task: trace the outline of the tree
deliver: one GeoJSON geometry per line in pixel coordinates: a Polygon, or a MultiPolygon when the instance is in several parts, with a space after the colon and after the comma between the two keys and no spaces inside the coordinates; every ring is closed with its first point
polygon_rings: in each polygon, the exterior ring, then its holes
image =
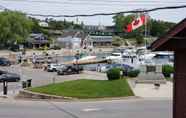
{"type": "Polygon", "coordinates": [[[114,36],[113,38],[112,45],[115,46],[120,46],[124,44],[124,39],[120,38],[122,37],[114,36]]]}
{"type": "Polygon", "coordinates": [[[140,44],[144,44],[145,41],[143,36],[141,35],[137,36],[136,37],[136,43],[140,45],[140,44]]]}
{"type": "Polygon", "coordinates": [[[164,34],[165,33],[176,24],[174,23],[168,22],[157,20],[151,19],[150,24],[151,22],[150,33],[151,35],[157,37],[158,37],[164,34]]]}
{"type": "Polygon", "coordinates": [[[59,21],[52,19],[48,20],[47,19],[49,26],[49,28],[54,30],[58,30],[71,29],[83,29],[83,26],[80,24],[75,24],[73,21],[69,22],[71,21],[67,21],[64,19],[63,21],[59,21]]]}
{"type": "MultiPolygon", "coordinates": [[[[128,25],[128,24],[132,22],[132,21],[135,17],[137,15],[133,14],[132,14],[125,16],[121,14],[119,14],[115,16],[114,15],[113,20],[115,24],[116,32],[119,32],[121,34],[125,34],[121,36],[127,38],[134,38],[140,35],[144,37],[145,31],[145,26],[143,26],[129,33],[125,33],[123,29],[124,29],[124,27],[128,25]]],[[[158,37],[165,33],[166,32],[175,25],[175,23],[163,21],[153,19],[149,19],[147,23],[149,35],[156,37],[158,37]]]]}
{"type": "Polygon", "coordinates": [[[42,27],[39,25],[39,20],[38,20],[34,18],[29,18],[32,20],[33,24],[32,29],[32,33],[42,33],[43,31],[42,27]]]}
{"type": "Polygon", "coordinates": [[[0,44],[1,47],[9,46],[10,47],[16,44],[21,44],[25,42],[26,40],[26,39],[31,31],[32,27],[33,24],[31,20],[22,13],[18,12],[8,11],[2,11],[4,12],[0,12],[0,44]]]}

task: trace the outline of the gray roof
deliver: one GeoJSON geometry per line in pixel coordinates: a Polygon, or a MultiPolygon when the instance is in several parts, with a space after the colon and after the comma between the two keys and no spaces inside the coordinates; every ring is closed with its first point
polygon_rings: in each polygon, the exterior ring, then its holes
{"type": "Polygon", "coordinates": [[[61,36],[62,38],[69,37],[69,36],[72,37],[77,37],[78,38],[85,39],[86,35],[83,31],[79,30],[63,30],[63,34],[61,36]]]}
{"type": "Polygon", "coordinates": [[[43,35],[45,34],[39,33],[34,33],[30,34],[29,39],[28,37],[27,41],[34,44],[44,44],[49,43],[49,40],[43,35]]]}
{"type": "Polygon", "coordinates": [[[61,37],[57,38],[57,42],[81,42],[81,39],[76,37],[73,38],[72,36],[68,36],[66,37],[61,37]]]}

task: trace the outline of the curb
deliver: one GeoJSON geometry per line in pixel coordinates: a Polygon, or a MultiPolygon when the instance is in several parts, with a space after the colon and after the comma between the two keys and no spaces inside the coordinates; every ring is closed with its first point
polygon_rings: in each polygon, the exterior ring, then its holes
{"type": "Polygon", "coordinates": [[[18,95],[19,96],[14,97],[17,99],[23,99],[36,100],[41,101],[39,100],[44,100],[49,101],[47,100],[67,102],[74,101],[84,102],[97,101],[106,101],[110,100],[108,101],[113,100],[123,100],[127,99],[125,100],[132,99],[141,99],[141,97],[135,96],[119,97],[114,97],[100,98],[96,98],[80,99],[71,97],[67,97],[61,96],[51,95],[40,93],[30,91],[26,90],[21,90],[18,95]]]}
{"type": "Polygon", "coordinates": [[[74,100],[74,98],[70,97],[65,97],[61,96],[51,95],[40,93],[30,91],[26,90],[22,90],[18,92],[20,93],[14,98],[18,98],[23,99],[21,98],[26,99],[35,99],[42,100],[40,99],[45,100],[64,100],[65,101],[70,100],[74,100]]]}
{"type": "Polygon", "coordinates": [[[3,98],[4,99],[9,97],[5,95],[1,95],[0,98],[3,98]]]}

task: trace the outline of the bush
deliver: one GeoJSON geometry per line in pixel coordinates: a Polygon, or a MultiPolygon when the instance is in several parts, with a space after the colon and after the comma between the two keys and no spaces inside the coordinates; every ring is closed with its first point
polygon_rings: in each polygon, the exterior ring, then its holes
{"type": "Polygon", "coordinates": [[[17,45],[11,45],[10,49],[9,47],[10,50],[15,52],[19,51],[19,46],[17,45]]]}
{"type": "Polygon", "coordinates": [[[140,35],[136,37],[136,43],[139,44],[143,44],[145,41],[143,36],[140,35]]]}
{"type": "Polygon", "coordinates": [[[137,77],[140,72],[140,70],[135,69],[137,70],[132,70],[128,71],[127,75],[130,77],[137,77]]]}
{"type": "Polygon", "coordinates": [[[165,77],[170,77],[171,74],[174,73],[174,67],[170,65],[164,65],[162,68],[162,72],[165,77]]]}
{"type": "Polygon", "coordinates": [[[108,69],[107,74],[108,80],[115,80],[120,79],[120,73],[121,69],[117,68],[113,68],[109,70],[108,69]]]}

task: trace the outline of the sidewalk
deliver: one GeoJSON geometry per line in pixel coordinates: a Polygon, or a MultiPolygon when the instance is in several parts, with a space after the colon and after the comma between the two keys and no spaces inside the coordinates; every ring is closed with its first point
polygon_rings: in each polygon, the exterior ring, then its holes
{"type": "Polygon", "coordinates": [[[133,81],[134,80],[128,80],[129,84],[131,87],[135,95],[139,97],[146,98],[161,98],[172,99],[173,93],[173,83],[168,81],[167,82],[166,84],[161,84],[159,88],[160,89],[155,89],[155,86],[152,84],[137,84],[135,85],[133,81]]]}
{"type": "Polygon", "coordinates": [[[3,95],[3,92],[0,92],[0,100],[6,100],[4,99],[9,100],[14,100],[15,98],[19,93],[19,91],[22,89],[19,89],[15,90],[9,90],[7,94],[8,95],[3,95]]]}

